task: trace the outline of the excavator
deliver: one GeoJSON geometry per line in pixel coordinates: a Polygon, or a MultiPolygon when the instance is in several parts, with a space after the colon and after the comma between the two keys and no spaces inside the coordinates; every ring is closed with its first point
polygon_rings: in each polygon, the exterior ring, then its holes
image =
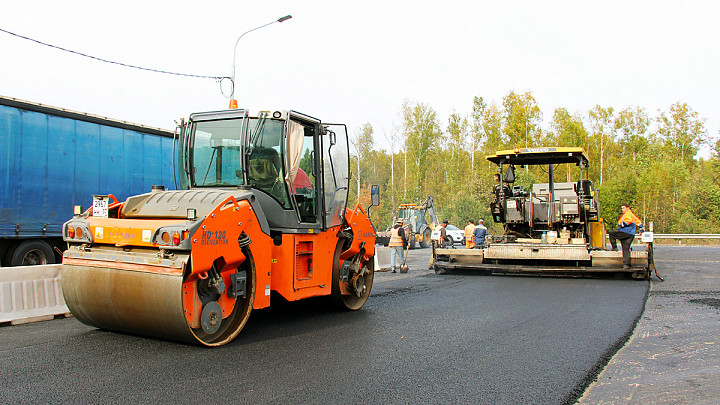
{"type": "Polygon", "coordinates": [[[494,274],[576,276],[628,275],[636,279],[648,279],[653,265],[653,232],[644,232],[641,239],[646,245],[646,250],[631,251],[631,267],[623,267],[622,252],[608,250],[605,241],[605,222],[601,216],[594,186],[588,175],[589,162],[582,148],[566,147],[550,147],[546,148],[519,148],[512,150],[501,150],[486,158],[497,166],[497,182],[490,207],[494,222],[503,225],[503,234],[489,237],[484,249],[433,249],[433,267],[438,274],[458,269],[471,269],[494,274]],[[527,191],[523,185],[515,185],[515,166],[541,166],[549,177],[547,183],[535,183],[527,191]],[[577,182],[556,182],[554,173],[557,165],[575,166],[578,170],[577,182]]]}
{"type": "MultiPolygon", "coordinates": [[[[93,196],[92,208],[75,207],[75,216],[63,225],[63,236],[69,247],[63,254],[62,283],[64,297],[70,311],[81,322],[94,327],[214,347],[230,343],[244,327],[252,310],[270,306],[272,293],[290,301],[323,296],[344,310],[358,310],[366,303],[374,281],[374,232],[368,213],[360,206],[348,209],[349,156],[346,126],[322,123],[319,119],[293,110],[252,111],[244,108],[192,114],[179,122],[175,140],[176,190],[154,185],[150,192],[119,201],[112,195],[93,196]]],[[[372,206],[379,204],[379,187],[371,186],[372,206]]]]}
{"type": "MultiPolygon", "coordinates": [[[[409,249],[414,249],[419,245],[420,248],[425,248],[431,246],[431,236],[432,232],[439,224],[439,220],[435,209],[433,196],[428,196],[422,204],[408,203],[400,204],[397,209],[393,220],[393,224],[400,219],[403,223],[403,226],[408,237],[409,249]],[[426,219],[426,214],[429,215],[431,221],[429,224],[426,219]]],[[[378,232],[376,235],[376,242],[385,246],[388,245],[390,238],[390,231],[378,232]]]]}

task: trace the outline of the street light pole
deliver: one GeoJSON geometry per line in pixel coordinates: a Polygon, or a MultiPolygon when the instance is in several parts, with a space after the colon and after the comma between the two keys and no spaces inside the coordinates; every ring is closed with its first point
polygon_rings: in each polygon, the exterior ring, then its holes
{"type": "Polygon", "coordinates": [[[229,108],[237,108],[237,100],[234,99],[235,84],[236,56],[236,52],[239,41],[243,36],[253,31],[257,30],[275,23],[279,23],[283,22],[292,18],[290,14],[273,21],[263,25],[254,28],[244,32],[238,37],[234,46],[233,55],[233,59],[231,75],[231,84],[232,88],[230,96],[230,104],[229,108]]]}

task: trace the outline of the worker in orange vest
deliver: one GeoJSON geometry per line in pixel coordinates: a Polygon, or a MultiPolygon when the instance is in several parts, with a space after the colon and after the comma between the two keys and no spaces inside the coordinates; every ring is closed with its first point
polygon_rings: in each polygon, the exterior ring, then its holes
{"type": "Polygon", "coordinates": [[[390,240],[388,245],[391,249],[391,263],[392,273],[396,273],[396,264],[400,261],[403,256],[403,247],[406,242],[405,234],[404,230],[402,226],[403,222],[402,220],[397,220],[391,231],[391,235],[390,240]]]}
{"type": "Polygon", "coordinates": [[[626,269],[630,268],[630,248],[635,236],[636,231],[639,227],[640,232],[644,231],[642,222],[630,209],[628,203],[623,203],[621,206],[622,214],[618,222],[618,230],[612,230],[608,232],[608,234],[613,251],[617,251],[617,240],[620,240],[622,246],[623,260],[623,268],[626,269]]]}
{"type": "Polygon", "coordinates": [[[475,227],[474,220],[470,219],[469,221],[468,219],[468,224],[464,229],[464,233],[466,245],[466,249],[470,249],[474,248],[474,239],[473,235],[475,227]]]}

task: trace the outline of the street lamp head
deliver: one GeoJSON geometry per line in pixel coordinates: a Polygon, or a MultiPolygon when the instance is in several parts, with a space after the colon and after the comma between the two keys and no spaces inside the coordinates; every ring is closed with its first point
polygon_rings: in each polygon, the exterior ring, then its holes
{"type": "Polygon", "coordinates": [[[237,103],[234,98],[235,86],[235,58],[237,50],[237,46],[241,38],[245,35],[251,32],[262,28],[268,26],[277,22],[283,22],[292,18],[292,15],[287,15],[271,22],[259,26],[244,32],[237,38],[233,51],[233,60],[232,69],[230,77],[232,87],[230,97],[230,108],[236,108],[237,103]]]}

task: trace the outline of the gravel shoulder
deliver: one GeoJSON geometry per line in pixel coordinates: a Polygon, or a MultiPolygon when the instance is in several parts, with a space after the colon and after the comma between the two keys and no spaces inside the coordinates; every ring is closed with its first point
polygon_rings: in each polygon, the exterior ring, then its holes
{"type": "Polygon", "coordinates": [[[720,392],[720,247],[657,247],[654,251],[659,274],[666,279],[662,283],[654,277],[644,313],[630,340],[613,358],[577,403],[584,404],[717,404],[720,392]]]}

